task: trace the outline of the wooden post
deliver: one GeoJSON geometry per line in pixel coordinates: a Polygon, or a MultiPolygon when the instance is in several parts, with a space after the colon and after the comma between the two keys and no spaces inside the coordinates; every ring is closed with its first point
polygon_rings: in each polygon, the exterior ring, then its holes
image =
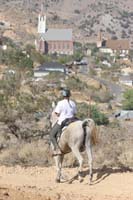
{"type": "Polygon", "coordinates": [[[91,117],[91,96],[89,96],[89,108],[88,115],[90,119],[91,117]]]}

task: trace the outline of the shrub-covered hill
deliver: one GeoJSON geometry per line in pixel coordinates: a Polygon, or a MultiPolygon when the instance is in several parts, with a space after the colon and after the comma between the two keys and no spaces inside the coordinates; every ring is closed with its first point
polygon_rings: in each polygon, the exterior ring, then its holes
{"type": "MultiPolygon", "coordinates": [[[[56,1],[50,0],[48,1],[40,1],[44,3],[44,8],[45,14],[47,11],[47,25],[50,27],[64,27],[62,26],[69,27],[67,26],[73,27],[74,36],[76,40],[82,41],[91,40],[95,41],[97,34],[100,29],[107,37],[122,38],[129,38],[132,42],[132,37],[133,35],[132,30],[133,14],[132,10],[133,4],[132,0],[128,0],[126,1],[122,0],[118,1],[114,0],[109,1],[103,0],[104,1],[98,0],[95,1],[91,0],[81,0],[83,1],[75,0],[60,0],[56,1]]],[[[7,28],[4,34],[16,40],[33,41],[37,32],[37,16],[40,11],[41,7],[39,0],[21,0],[23,1],[13,0],[8,1],[0,0],[0,21],[5,21],[8,23],[4,25],[12,25],[7,28]]]]}
{"type": "MultiPolygon", "coordinates": [[[[93,105],[87,100],[94,90],[94,85],[93,87],[89,85],[76,75],[71,77],[65,77],[59,74],[51,74],[41,81],[36,81],[30,77],[28,73],[19,70],[14,73],[6,72],[0,82],[0,148],[1,152],[0,157],[0,163],[10,165],[14,164],[31,165],[40,165],[47,166],[53,164],[51,154],[49,137],[50,125],[49,118],[52,110],[51,108],[52,102],[60,99],[60,89],[62,88],[62,84],[68,87],[72,90],[72,97],[77,102],[78,110],[78,117],[81,119],[91,115],[98,125],[104,124],[108,126],[100,126],[99,143],[94,149],[95,163],[95,167],[106,165],[124,167],[133,167],[132,158],[132,137],[130,124],[120,124],[116,121],[112,122],[108,125],[108,119],[104,113],[99,110],[98,106],[93,105]]],[[[78,164],[72,156],[67,156],[66,159],[65,165],[70,166],[78,164]]],[[[103,88],[101,86],[97,92],[103,92],[103,88]]],[[[95,95],[92,96],[92,102],[95,103],[95,95]]]]}

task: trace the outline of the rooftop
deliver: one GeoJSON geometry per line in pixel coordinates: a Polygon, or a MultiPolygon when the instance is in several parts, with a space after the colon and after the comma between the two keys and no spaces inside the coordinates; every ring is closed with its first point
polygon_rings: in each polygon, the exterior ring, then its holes
{"type": "Polygon", "coordinates": [[[106,41],[106,47],[109,48],[113,49],[114,50],[129,50],[129,41],[127,40],[110,40],[112,39],[106,41]]]}
{"type": "Polygon", "coordinates": [[[36,67],[38,68],[33,71],[38,72],[45,72],[48,71],[46,72],[50,71],[48,72],[53,71],[60,71],[65,73],[66,71],[65,66],[57,62],[47,62],[43,64],[38,67],[36,67]]]}
{"type": "Polygon", "coordinates": [[[71,41],[72,39],[72,29],[48,29],[45,34],[41,34],[40,37],[41,38],[42,38],[48,41],[54,41],[52,40],[57,41],[71,41]]]}

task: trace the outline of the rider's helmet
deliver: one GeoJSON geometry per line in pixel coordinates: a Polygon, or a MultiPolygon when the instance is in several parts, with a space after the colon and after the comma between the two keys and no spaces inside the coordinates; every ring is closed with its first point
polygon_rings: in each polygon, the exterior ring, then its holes
{"type": "Polygon", "coordinates": [[[65,97],[70,97],[71,95],[71,93],[69,89],[63,89],[62,92],[62,96],[65,97]]]}

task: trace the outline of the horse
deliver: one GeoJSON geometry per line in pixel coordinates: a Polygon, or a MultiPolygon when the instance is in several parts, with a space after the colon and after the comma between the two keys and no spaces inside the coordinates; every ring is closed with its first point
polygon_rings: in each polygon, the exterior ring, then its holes
{"type": "MultiPolygon", "coordinates": [[[[58,144],[60,149],[62,153],[63,154],[54,156],[56,166],[57,174],[56,178],[56,182],[61,182],[62,174],[62,166],[64,155],[68,153],[72,152],[77,159],[79,163],[78,174],[78,178],[81,183],[82,181],[82,173],[83,161],[83,157],[81,154],[81,152],[86,151],[88,159],[89,169],[89,184],[91,184],[93,176],[92,165],[93,167],[92,149],[92,145],[97,143],[97,131],[95,123],[93,119],[89,118],[82,120],[78,120],[69,124],[69,125],[62,130],[62,133],[58,141],[58,144]]],[[[56,123],[57,119],[57,115],[56,115],[53,110],[50,120],[52,126],[56,123]]]]}

